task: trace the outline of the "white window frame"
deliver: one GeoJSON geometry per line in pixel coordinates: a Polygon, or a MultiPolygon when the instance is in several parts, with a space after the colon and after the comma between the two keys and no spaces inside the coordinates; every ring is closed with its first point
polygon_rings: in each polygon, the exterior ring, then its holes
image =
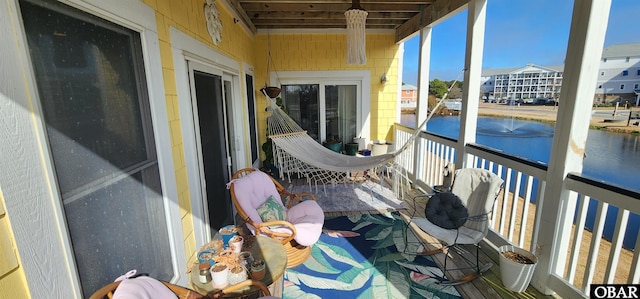
{"type": "MultiPolygon", "coordinates": [[[[6,38],[0,47],[1,58],[0,73],[14,74],[0,84],[0,106],[8,105],[9,109],[0,109],[3,118],[11,113],[15,126],[21,128],[13,141],[19,143],[20,151],[15,153],[2,146],[0,157],[1,165],[12,165],[5,168],[5,174],[0,174],[0,186],[9,187],[2,190],[7,206],[7,212],[11,216],[17,250],[23,257],[21,261],[30,293],[33,298],[83,298],[70,241],[64,220],[64,213],[52,166],[53,161],[46,143],[46,127],[42,119],[35,78],[30,61],[25,35],[21,22],[15,22],[22,19],[17,0],[12,0],[5,3],[9,8],[0,10],[0,34],[6,38]],[[24,173],[21,168],[32,168],[32,173],[24,173]],[[4,184],[12,180],[20,180],[25,182],[4,184]],[[30,190],[30,194],[26,194],[19,189],[30,190]],[[6,164],[7,160],[20,161],[6,164]],[[13,173],[9,179],[7,173],[13,173]]],[[[94,0],[70,0],[61,2],[140,33],[151,116],[170,243],[173,273],[172,283],[186,284],[189,278],[184,272],[186,266],[184,243],[171,146],[162,73],[162,68],[158,38],[155,11],[140,1],[116,0],[108,1],[94,0]]]]}
{"type": "MultiPolygon", "coordinates": [[[[195,240],[197,249],[211,240],[210,231],[204,215],[206,207],[202,193],[200,166],[198,155],[198,146],[195,138],[196,134],[188,73],[187,61],[193,61],[209,67],[219,73],[232,75],[233,92],[232,99],[227,100],[227,104],[231,104],[233,125],[237,130],[234,138],[238,138],[238,144],[242,144],[239,138],[248,136],[248,121],[245,117],[247,109],[244,105],[242,93],[244,89],[240,86],[242,81],[239,62],[216,51],[210,47],[175,28],[170,26],[170,31],[178,105],[180,116],[186,167],[188,180],[195,240]]],[[[251,165],[247,146],[234,146],[237,151],[236,157],[244,157],[234,159],[234,170],[242,169],[251,165]]],[[[235,207],[232,208],[235,214],[235,207]]]]}
{"type": "MultiPolygon", "coordinates": [[[[367,144],[370,138],[370,105],[371,73],[367,70],[359,70],[355,71],[277,71],[279,72],[271,71],[270,76],[271,80],[270,84],[274,86],[280,85],[305,84],[338,85],[357,85],[357,106],[356,135],[366,139],[367,144]]],[[[319,105],[320,109],[320,135],[323,141],[326,137],[326,129],[324,100],[325,96],[324,88],[319,88],[319,93],[320,101],[319,105]]]]}
{"type": "MultiPolygon", "coordinates": [[[[255,127],[251,128],[249,127],[250,123],[248,118],[245,120],[248,129],[245,135],[245,147],[247,150],[247,156],[246,158],[252,166],[250,167],[259,168],[261,162],[260,157],[261,146],[258,137],[260,134],[258,130],[258,114],[257,112],[259,108],[257,104],[257,96],[255,96],[256,84],[256,80],[254,68],[253,66],[243,61],[243,71],[241,74],[241,82],[243,94],[243,97],[250,93],[250,92],[254,94],[253,103],[254,107],[255,127]],[[252,162],[251,151],[253,146],[256,146],[258,150],[258,158],[253,164],[252,162]],[[246,89],[246,76],[248,75],[252,76],[253,80],[253,84],[250,91],[246,89]],[[256,134],[256,144],[251,144],[250,130],[255,130],[256,134]]],[[[244,109],[247,116],[250,111],[248,111],[249,107],[245,105],[244,109]]],[[[246,97],[244,100],[247,101],[246,97]]]]}

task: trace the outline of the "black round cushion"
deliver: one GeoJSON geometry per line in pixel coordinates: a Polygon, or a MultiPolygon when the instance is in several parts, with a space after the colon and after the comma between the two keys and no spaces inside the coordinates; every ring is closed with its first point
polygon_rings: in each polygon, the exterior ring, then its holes
{"type": "Polygon", "coordinates": [[[450,192],[443,192],[433,195],[428,201],[425,210],[425,216],[429,221],[438,226],[448,229],[454,229],[458,228],[464,224],[468,215],[467,209],[458,196],[450,192]]]}

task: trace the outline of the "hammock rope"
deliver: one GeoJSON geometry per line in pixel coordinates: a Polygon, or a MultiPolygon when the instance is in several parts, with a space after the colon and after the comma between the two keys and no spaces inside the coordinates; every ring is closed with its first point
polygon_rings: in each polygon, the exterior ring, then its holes
{"type": "Polygon", "coordinates": [[[422,128],[428,121],[447,96],[449,92],[458,80],[456,79],[425,120],[416,128],[411,136],[402,147],[396,149],[392,152],[380,155],[359,157],[346,155],[335,152],[323,146],[310,136],[284,111],[279,107],[276,101],[265,94],[268,104],[267,110],[271,113],[267,120],[268,136],[273,142],[273,155],[275,165],[279,170],[281,179],[285,179],[285,174],[288,178],[293,173],[301,173],[305,175],[310,183],[333,184],[346,180],[359,172],[370,172],[377,173],[378,167],[385,166],[393,166],[394,158],[413,146],[415,140],[420,133],[422,128]]]}

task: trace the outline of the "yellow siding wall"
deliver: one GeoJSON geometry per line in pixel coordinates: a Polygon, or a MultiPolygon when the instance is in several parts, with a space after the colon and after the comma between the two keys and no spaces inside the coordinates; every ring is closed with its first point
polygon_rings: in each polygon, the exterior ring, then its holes
{"type": "MultiPolygon", "coordinates": [[[[196,248],[184,153],[175,77],[173,56],[169,28],[173,27],[235,60],[255,67],[254,81],[258,90],[265,81],[267,48],[267,34],[259,34],[254,37],[245,30],[241,24],[235,23],[229,11],[218,0],[217,5],[223,26],[222,41],[217,45],[213,45],[207,30],[203,10],[204,0],[144,0],[143,2],[155,9],[164,83],[173,157],[178,195],[180,204],[186,254],[185,258],[190,262],[195,260],[196,248]]],[[[271,34],[271,51],[276,70],[298,71],[357,70],[371,70],[370,100],[371,114],[371,139],[393,139],[392,126],[395,121],[399,53],[392,34],[367,34],[367,52],[368,64],[361,66],[346,66],[346,34],[314,34],[271,34]],[[380,84],[380,77],[385,73],[388,80],[386,84],[380,84]]],[[[0,298],[30,298],[23,269],[16,253],[8,216],[0,206],[0,263],[7,267],[0,269],[0,298]]],[[[264,108],[266,103],[264,98],[256,89],[255,96],[257,103],[259,134],[260,143],[265,142],[266,122],[264,108]]],[[[0,205],[4,204],[0,193],[0,205]]],[[[241,93],[246,96],[246,89],[241,93]]]]}
{"type": "MultiPolygon", "coordinates": [[[[233,17],[219,1],[216,2],[222,24],[222,40],[217,46],[213,44],[212,40],[207,30],[203,8],[205,1],[201,0],[187,0],[183,1],[169,0],[145,0],[144,2],[156,10],[156,17],[161,55],[167,109],[171,134],[171,144],[176,175],[178,196],[181,209],[182,225],[185,240],[186,260],[191,261],[195,260],[196,248],[190,198],[188,187],[183,141],[181,130],[174,66],[169,28],[173,27],[201,42],[208,45],[217,51],[241,63],[253,64],[253,39],[243,28],[239,23],[234,23],[233,17]]],[[[243,95],[247,93],[243,91],[243,95]]]]}
{"type": "MultiPolygon", "coordinates": [[[[370,101],[371,140],[393,140],[393,134],[392,125],[396,122],[397,90],[399,52],[394,40],[394,34],[368,34],[366,40],[367,64],[359,66],[346,65],[346,35],[341,33],[277,34],[279,33],[259,34],[256,37],[255,53],[256,63],[255,67],[256,73],[255,81],[258,88],[264,84],[266,75],[268,46],[270,40],[271,48],[271,55],[273,63],[270,67],[270,71],[303,71],[369,70],[371,74],[370,99],[362,99],[370,101]],[[387,80],[386,84],[380,84],[380,77],[386,73],[387,80]]],[[[266,140],[266,113],[260,107],[266,107],[266,98],[258,92],[256,96],[259,115],[258,124],[259,128],[260,144],[266,140]]]]}
{"type": "Polygon", "coordinates": [[[15,250],[15,242],[10,225],[9,219],[4,207],[4,198],[0,190],[0,298],[23,298],[27,299],[31,297],[28,291],[24,271],[15,250]]]}

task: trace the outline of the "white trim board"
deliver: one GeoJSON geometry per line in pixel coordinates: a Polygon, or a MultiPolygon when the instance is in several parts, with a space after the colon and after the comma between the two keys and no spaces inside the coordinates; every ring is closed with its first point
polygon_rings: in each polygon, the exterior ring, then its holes
{"type": "MultiPolygon", "coordinates": [[[[12,140],[0,144],[0,161],[4,170],[0,175],[0,183],[7,206],[7,212],[11,217],[13,230],[30,294],[35,298],[82,298],[78,275],[75,270],[74,260],[61,202],[58,193],[40,110],[35,81],[31,66],[17,1],[7,1],[7,9],[0,10],[0,30],[9,41],[0,45],[0,73],[2,77],[0,85],[0,134],[3,140],[12,140]]],[[[86,1],[75,0],[61,2],[139,32],[141,36],[155,139],[171,244],[174,273],[173,282],[186,283],[184,248],[174,175],[166,110],[159,48],[154,10],[139,1],[127,1],[123,0],[105,1],[90,0],[86,1]]]]}
{"type": "MultiPolygon", "coordinates": [[[[198,147],[195,138],[196,134],[188,75],[189,71],[187,61],[193,61],[218,70],[222,73],[227,73],[236,78],[244,74],[240,72],[241,63],[218,52],[206,45],[171,26],[170,31],[178,104],[183,141],[191,205],[193,217],[194,234],[197,248],[206,243],[210,240],[210,234],[206,223],[204,200],[202,196],[201,177],[199,169],[198,147]]],[[[234,126],[241,128],[245,136],[246,132],[245,126],[237,124],[245,119],[242,113],[242,109],[236,108],[238,104],[233,102],[234,126]]],[[[241,90],[245,90],[240,85],[241,80],[234,80],[233,97],[237,99],[243,99],[241,90]]],[[[234,161],[239,166],[248,165],[246,159],[246,146],[240,146],[237,157],[245,157],[244,161],[234,161]]]]}

